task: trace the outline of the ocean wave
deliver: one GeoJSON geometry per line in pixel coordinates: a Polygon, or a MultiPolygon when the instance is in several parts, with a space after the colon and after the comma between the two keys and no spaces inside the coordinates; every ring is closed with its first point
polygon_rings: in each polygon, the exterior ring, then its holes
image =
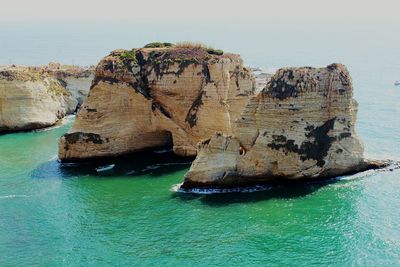
{"type": "Polygon", "coordinates": [[[224,188],[200,188],[182,189],[181,186],[183,184],[176,184],[171,187],[171,191],[173,192],[182,193],[187,193],[202,194],[207,195],[214,194],[235,193],[249,193],[265,191],[269,190],[273,188],[273,186],[262,185],[258,185],[247,187],[224,188]]]}
{"type": "Polygon", "coordinates": [[[361,172],[351,175],[343,176],[339,176],[333,179],[340,181],[346,181],[364,178],[370,176],[374,175],[377,173],[393,171],[398,170],[400,169],[400,162],[393,162],[393,163],[389,165],[386,167],[379,169],[373,169],[361,172]]]}
{"type": "Polygon", "coordinates": [[[173,162],[169,163],[160,163],[156,165],[163,166],[168,166],[183,165],[190,165],[193,163],[191,162],[173,162]]]}
{"type": "Polygon", "coordinates": [[[0,196],[0,199],[17,198],[21,198],[30,197],[26,195],[6,195],[4,196],[0,196]]]}
{"type": "Polygon", "coordinates": [[[48,161],[51,161],[58,160],[58,156],[59,155],[55,154],[53,155],[52,155],[48,161]]]}
{"type": "MultiPolygon", "coordinates": [[[[269,190],[273,188],[281,187],[281,185],[258,185],[247,187],[223,188],[200,188],[182,189],[181,187],[182,183],[176,184],[171,187],[171,192],[183,193],[206,194],[234,193],[249,193],[256,192],[265,191],[269,190]]],[[[317,183],[325,183],[328,181],[348,181],[355,180],[363,178],[377,174],[377,173],[393,171],[400,171],[400,162],[394,162],[386,167],[381,169],[369,170],[351,175],[344,176],[340,176],[333,178],[325,180],[308,181],[304,182],[305,185],[309,184],[309,185],[317,183]]]]}
{"type": "Polygon", "coordinates": [[[158,165],[150,165],[140,171],[145,172],[150,170],[154,170],[160,168],[160,166],[158,165]]]}
{"type": "Polygon", "coordinates": [[[52,126],[34,130],[34,132],[43,132],[53,130],[61,127],[69,123],[74,119],[76,115],[68,115],[66,116],[60,120],[60,122],[52,126]]]}
{"type": "Polygon", "coordinates": [[[162,150],[157,150],[153,151],[154,153],[159,154],[168,153],[174,151],[171,149],[160,149],[162,150]]]}

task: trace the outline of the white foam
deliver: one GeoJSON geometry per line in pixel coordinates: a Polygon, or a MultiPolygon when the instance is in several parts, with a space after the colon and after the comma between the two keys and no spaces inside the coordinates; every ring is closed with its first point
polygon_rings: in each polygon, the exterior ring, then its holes
{"type": "Polygon", "coordinates": [[[56,159],[58,159],[58,155],[56,154],[55,154],[52,156],[51,157],[48,161],[58,160],[56,159]]]}
{"type": "Polygon", "coordinates": [[[130,175],[135,173],[138,171],[134,170],[132,170],[128,172],[127,171],[126,175],[130,175]]]}
{"type": "Polygon", "coordinates": [[[62,165],[60,166],[69,167],[80,166],[80,163],[68,162],[61,162],[61,160],[59,159],[56,160],[62,165]]]}
{"type": "Polygon", "coordinates": [[[142,171],[142,172],[146,171],[153,170],[160,168],[160,166],[156,165],[150,165],[148,166],[140,171],[142,171]]]}
{"type": "Polygon", "coordinates": [[[248,193],[265,191],[269,190],[273,188],[272,186],[257,185],[249,187],[224,188],[202,188],[182,189],[181,186],[183,184],[176,184],[171,187],[171,191],[181,193],[187,193],[202,194],[206,195],[213,194],[234,193],[248,193]]]}
{"type": "MultiPolygon", "coordinates": [[[[202,188],[182,189],[181,186],[183,184],[177,184],[172,186],[171,191],[181,193],[207,194],[232,193],[248,193],[264,191],[271,190],[269,189],[280,187],[278,186],[259,185],[248,187],[226,188],[202,188]]],[[[332,179],[339,181],[347,181],[364,178],[365,177],[371,176],[379,172],[398,171],[400,170],[400,162],[395,162],[390,165],[386,167],[381,169],[369,170],[362,172],[357,173],[353,175],[344,176],[340,176],[332,179]]],[[[316,183],[321,182],[325,182],[317,179],[316,183]]],[[[304,183],[307,184],[307,182],[304,183]]]]}
{"type": "Polygon", "coordinates": [[[163,166],[167,166],[182,165],[189,165],[192,163],[190,162],[174,162],[170,163],[160,163],[156,165],[163,166]]]}
{"type": "Polygon", "coordinates": [[[0,196],[0,199],[17,198],[21,198],[30,197],[26,195],[6,195],[4,196],[0,196]]]}
{"type": "Polygon", "coordinates": [[[43,132],[56,129],[61,127],[70,122],[74,119],[76,115],[67,115],[58,123],[53,126],[48,127],[40,129],[37,129],[33,131],[35,132],[43,132]]]}
{"type": "Polygon", "coordinates": [[[400,162],[393,162],[393,163],[386,167],[379,169],[373,169],[362,172],[357,173],[352,175],[345,176],[341,176],[334,178],[337,180],[349,181],[350,180],[360,179],[366,177],[371,176],[377,173],[384,172],[399,170],[400,168],[400,162]]]}
{"type": "Polygon", "coordinates": [[[152,152],[159,154],[170,152],[174,151],[171,149],[163,149],[161,150],[156,150],[152,152]]]}

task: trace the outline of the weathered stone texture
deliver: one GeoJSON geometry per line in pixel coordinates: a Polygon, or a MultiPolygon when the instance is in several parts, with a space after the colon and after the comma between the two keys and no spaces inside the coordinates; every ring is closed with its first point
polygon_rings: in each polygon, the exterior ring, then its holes
{"type": "Polygon", "coordinates": [[[232,54],[215,55],[208,53],[203,47],[172,47],[168,48],[144,48],[130,50],[116,50],[102,60],[97,67],[94,81],[88,97],[82,107],[70,132],[60,139],[59,156],[61,160],[81,160],[98,157],[113,156],[161,147],[171,147],[177,155],[192,156],[197,154],[196,146],[199,141],[219,131],[232,134],[233,123],[239,116],[249,97],[254,92],[254,79],[250,71],[244,67],[240,56],[232,54]],[[80,138],[74,143],[68,142],[68,136],[77,132],[96,134],[100,136],[102,143],[95,143],[80,138]]]}
{"type": "Polygon", "coordinates": [[[73,110],[72,99],[70,94],[59,81],[55,79],[46,73],[24,70],[14,70],[0,70],[0,133],[24,130],[29,130],[41,128],[53,125],[60,119],[73,110]]]}
{"type": "Polygon", "coordinates": [[[185,177],[183,188],[216,185],[227,186],[258,183],[272,181],[279,179],[300,179],[329,177],[362,170],[369,167],[369,163],[363,159],[363,146],[355,131],[357,104],[353,97],[353,91],[351,79],[345,66],[338,64],[333,64],[323,68],[313,68],[309,67],[280,69],[269,81],[265,88],[258,94],[252,97],[241,115],[235,123],[233,134],[216,134],[209,140],[200,144],[198,155],[191,168],[185,177]]]}

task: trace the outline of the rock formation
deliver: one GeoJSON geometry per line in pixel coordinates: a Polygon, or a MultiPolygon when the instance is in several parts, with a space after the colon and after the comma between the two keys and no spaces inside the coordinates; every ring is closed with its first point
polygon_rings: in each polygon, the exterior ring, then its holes
{"type": "Polygon", "coordinates": [[[94,76],[94,70],[90,68],[84,68],[77,66],[62,65],[58,63],[51,63],[47,66],[20,66],[0,67],[0,133],[21,130],[29,130],[41,128],[54,125],[54,123],[67,114],[72,114],[78,109],[87,95],[94,76]]]}
{"type": "Polygon", "coordinates": [[[42,67],[41,70],[48,73],[54,77],[62,83],[71,95],[73,103],[72,104],[75,108],[74,112],[81,106],[84,100],[88,94],[91,84],[94,78],[94,69],[91,67],[83,67],[72,65],[62,65],[58,63],[49,63],[48,66],[42,67]]]}
{"type": "Polygon", "coordinates": [[[29,71],[25,69],[16,69],[14,70],[4,70],[0,71],[0,133],[22,130],[28,130],[41,128],[53,125],[66,114],[74,110],[73,102],[69,92],[63,86],[59,81],[51,77],[49,74],[36,71],[29,71]]]}
{"type": "Polygon", "coordinates": [[[177,155],[186,156],[194,156],[197,152],[197,143],[218,131],[232,134],[233,122],[238,118],[249,97],[254,92],[254,79],[250,71],[244,67],[240,56],[198,46],[185,45],[175,46],[168,45],[156,46],[130,50],[116,50],[101,60],[96,69],[95,78],[88,96],[82,107],[70,132],[61,138],[59,146],[59,158],[64,161],[73,161],[99,157],[114,156],[150,149],[163,148],[172,148],[177,155]]]}
{"type": "Polygon", "coordinates": [[[199,151],[197,156],[185,178],[182,188],[223,186],[224,187],[257,184],[274,181],[331,177],[378,167],[384,163],[377,162],[369,162],[363,159],[363,146],[354,129],[356,119],[357,103],[352,97],[353,91],[351,79],[345,66],[338,64],[333,64],[323,68],[313,68],[309,67],[280,69],[268,82],[265,88],[258,94],[252,97],[233,127],[233,134],[225,133],[216,133],[209,139],[205,140],[199,144],[199,151]]]}

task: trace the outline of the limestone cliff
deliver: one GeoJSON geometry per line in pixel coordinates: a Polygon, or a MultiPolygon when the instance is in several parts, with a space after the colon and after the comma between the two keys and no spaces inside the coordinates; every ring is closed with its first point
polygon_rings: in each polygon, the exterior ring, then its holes
{"type": "Polygon", "coordinates": [[[84,100],[88,94],[92,82],[94,78],[94,69],[91,67],[83,67],[72,65],[63,65],[59,63],[50,63],[46,66],[40,67],[40,71],[45,72],[59,80],[66,89],[71,95],[72,101],[72,106],[74,106],[74,112],[82,105],[84,100]]]}
{"type": "Polygon", "coordinates": [[[376,167],[374,163],[365,161],[363,157],[363,146],[355,131],[357,104],[353,97],[353,90],[350,76],[345,66],[338,64],[333,64],[323,68],[313,68],[309,67],[280,69],[269,81],[264,89],[258,95],[252,96],[240,117],[235,123],[233,134],[214,134],[212,138],[200,143],[197,157],[186,176],[182,188],[209,186],[232,186],[254,184],[285,179],[298,179],[330,177],[363,170],[372,167],[376,167]]]}
{"type": "Polygon", "coordinates": [[[232,134],[233,123],[239,116],[249,97],[254,92],[254,79],[250,70],[245,68],[239,55],[217,52],[198,46],[172,46],[159,48],[144,48],[129,50],[116,50],[101,60],[96,69],[95,78],[88,96],[82,107],[70,132],[61,138],[59,146],[59,158],[64,161],[81,160],[98,157],[113,156],[150,149],[171,147],[177,155],[188,156],[197,155],[196,145],[199,141],[219,131],[232,134]]]}
{"type": "Polygon", "coordinates": [[[74,109],[70,93],[66,90],[60,82],[49,75],[49,74],[37,71],[30,71],[26,69],[17,69],[13,70],[0,70],[0,133],[22,130],[28,130],[41,128],[53,125],[66,114],[73,111],[74,109]]]}

